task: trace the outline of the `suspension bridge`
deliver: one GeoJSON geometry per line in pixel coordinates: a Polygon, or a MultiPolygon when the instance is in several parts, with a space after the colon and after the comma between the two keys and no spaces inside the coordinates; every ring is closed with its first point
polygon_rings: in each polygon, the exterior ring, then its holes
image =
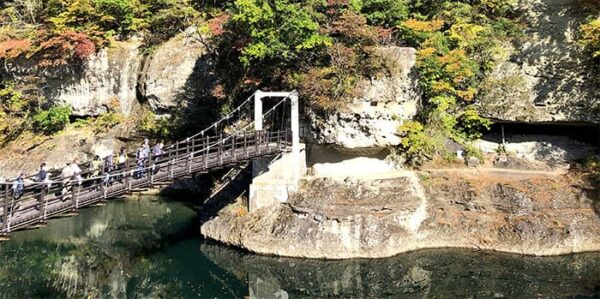
{"type": "MultiPolygon", "coordinates": [[[[298,93],[294,92],[269,92],[257,91],[224,117],[195,135],[166,146],[160,155],[152,156],[151,150],[149,157],[144,159],[128,159],[123,163],[112,163],[108,161],[118,161],[114,156],[105,157],[99,169],[90,169],[85,166],[92,163],[81,163],[83,170],[80,177],[60,178],[60,170],[52,170],[48,172],[53,174],[48,181],[26,184],[21,194],[12,189],[14,182],[7,182],[1,185],[0,196],[0,236],[5,238],[17,230],[31,228],[46,223],[49,219],[73,214],[82,208],[94,205],[150,187],[167,184],[177,179],[186,178],[198,173],[206,173],[216,170],[234,166],[262,157],[273,156],[286,152],[298,154],[300,150],[298,93]],[[280,99],[268,111],[263,112],[264,98],[280,99]]],[[[299,172],[292,166],[289,171],[299,172]]]]}

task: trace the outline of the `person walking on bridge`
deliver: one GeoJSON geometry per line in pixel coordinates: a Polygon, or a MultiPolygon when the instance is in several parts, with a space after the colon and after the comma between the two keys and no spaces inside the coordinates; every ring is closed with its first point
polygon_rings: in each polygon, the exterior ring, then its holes
{"type": "Polygon", "coordinates": [[[16,179],[13,184],[12,189],[13,187],[13,193],[15,198],[18,199],[23,195],[24,191],[24,175],[25,174],[21,173],[20,174],[16,179]]]}
{"type": "Polygon", "coordinates": [[[119,173],[116,178],[118,181],[122,182],[122,178],[123,178],[122,172],[125,170],[127,161],[128,160],[128,156],[125,150],[126,149],[122,147],[120,150],[117,158],[118,168],[119,173]]]}
{"type": "Polygon", "coordinates": [[[71,164],[72,169],[73,173],[73,181],[76,181],[78,185],[82,185],[83,181],[82,172],[81,168],[79,166],[80,161],[79,158],[75,158],[71,164]]]}
{"type": "Polygon", "coordinates": [[[137,179],[142,177],[144,173],[144,167],[146,163],[149,153],[149,147],[145,141],[144,143],[140,145],[140,146],[136,152],[136,161],[137,169],[133,177],[137,179]]]}
{"type": "Polygon", "coordinates": [[[152,157],[154,161],[154,163],[152,166],[152,170],[154,174],[158,173],[159,169],[158,165],[157,167],[156,165],[163,154],[163,148],[164,146],[162,140],[160,141],[152,147],[152,157]]]}
{"type": "Polygon", "coordinates": [[[95,184],[99,183],[101,180],[100,176],[102,171],[102,165],[103,163],[99,155],[96,155],[91,163],[91,174],[92,182],[95,184]]]}
{"type": "MultiPolygon", "coordinates": [[[[62,195],[66,194],[69,190],[71,185],[71,180],[73,176],[73,169],[71,166],[71,162],[67,162],[65,167],[63,168],[61,172],[62,180],[62,188],[61,193],[62,195]]],[[[63,195],[63,200],[65,199],[63,195]]]]}
{"type": "Polygon", "coordinates": [[[49,181],[49,177],[46,163],[42,163],[39,168],[39,170],[36,176],[36,180],[40,185],[41,186],[39,189],[40,192],[50,187],[45,184],[49,181]]]}

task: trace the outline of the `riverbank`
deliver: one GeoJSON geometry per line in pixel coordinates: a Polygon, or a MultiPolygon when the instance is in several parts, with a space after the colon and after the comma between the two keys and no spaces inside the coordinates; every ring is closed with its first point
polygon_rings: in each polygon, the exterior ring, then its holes
{"type": "MultiPolygon", "coordinates": [[[[219,214],[201,225],[203,236],[260,254],[321,259],[380,258],[416,250],[438,248],[462,248],[497,251],[539,256],[548,256],[600,250],[600,208],[596,189],[589,188],[581,176],[573,173],[505,170],[501,169],[453,169],[447,172],[438,170],[417,172],[401,170],[380,175],[369,174],[370,178],[310,177],[304,180],[299,191],[291,195],[288,202],[249,213],[239,213],[243,208],[239,201],[221,210],[219,214]]],[[[347,164],[346,173],[359,173],[366,168],[356,165],[355,170],[347,164]]]]}

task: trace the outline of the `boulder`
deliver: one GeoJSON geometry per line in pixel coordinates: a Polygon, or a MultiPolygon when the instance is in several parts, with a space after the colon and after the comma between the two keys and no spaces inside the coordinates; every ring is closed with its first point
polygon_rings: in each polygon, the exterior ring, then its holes
{"type": "Polygon", "coordinates": [[[218,82],[213,59],[210,53],[209,45],[205,41],[205,37],[199,35],[195,27],[190,27],[185,31],[159,46],[146,60],[142,72],[141,92],[153,110],[159,112],[167,112],[173,108],[183,105],[194,99],[211,93],[218,82]]]}
{"type": "Polygon", "coordinates": [[[416,52],[415,48],[395,47],[378,48],[378,54],[383,57],[391,71],[391,75],[380,78],[366,79],[360,84],[363,88],[362,96],[353,99],[347,107],[331,115],[323,116],[311,115],[312,136],[318,143],[335,145],[340,148],[352,151],[373,148],[383,148],[400,144],[400,138],[396,133],[399,127],[405,120],[412,119],[417,113],[420,97],[414,72],[414,68],[416,61],[416,52]]]}

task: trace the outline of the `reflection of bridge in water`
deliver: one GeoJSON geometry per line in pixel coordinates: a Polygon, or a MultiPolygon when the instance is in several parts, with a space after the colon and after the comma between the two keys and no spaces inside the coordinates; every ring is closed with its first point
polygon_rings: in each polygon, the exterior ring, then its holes
{"type": "Polygon", "coordinates": [[[79,209],[156,185],[163,185],[176,179],[185,178],[197,173],[204,173],[236,165],[262,157],[276,155],[282,152],[299,152],[299,114],[297,93],[269,92],[258,91],[229,114],[199,133],[168,146],[160,155],[138,160],[130,159],[114,168],[105,158],[99,170],[89,169],[81,174],[86,179],[62,181],[39,182],[26,185],[23,194],[17,197],[11,188],[13,182],[6,182],[0,192],[0,236],[8,236],[11,232],[45,223],[50,218],[75,212],[79,209]],[[269,97],[282,99],[263,114],[263,99],[269,97]],[[246,114],[253,108],[254,121],[246,114]]]}

